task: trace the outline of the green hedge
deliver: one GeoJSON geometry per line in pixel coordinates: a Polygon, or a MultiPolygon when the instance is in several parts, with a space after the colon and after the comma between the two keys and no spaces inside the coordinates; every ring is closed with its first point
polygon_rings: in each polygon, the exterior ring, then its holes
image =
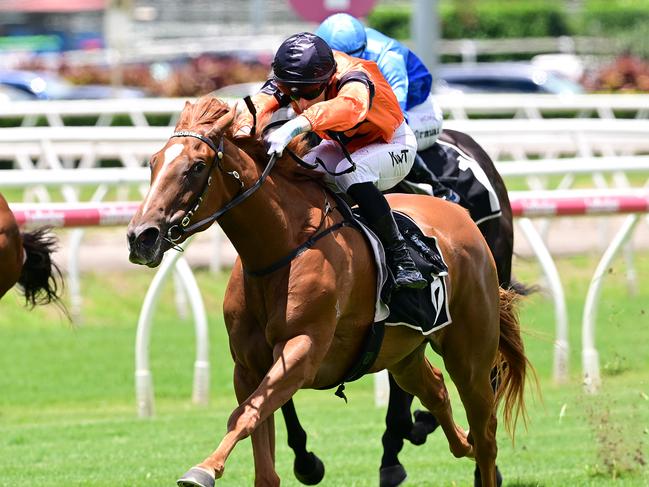
{"type": "Polygon", "coordinates": [[[575,30],[584,35],[600,36],[624,34],[631,30],[649,25],[649,1],[643,0],[622,0],[612,1],[592,0],[585,3],[583,8],[575,23],[575,30]]]}
{"type": "MultiPolygon", "coordinates": [[[[567,10],[565,0],[531,0],[527,1],[515,0],[475,0],[453,1],[448,0],[440,2],[440,19],[443,39],[483,38],[557,37],[563,35],[574,35],[593,36],[622,34],[637,26],[649,25],[649,0],[585,0],[578,9],[567,10]]],[[[398,6],[380,5],[368,16],[367,24],[391,37],[399,39],[407,39],[411,38],[410,27],[411,8],[403,5],[398,6]]]]}

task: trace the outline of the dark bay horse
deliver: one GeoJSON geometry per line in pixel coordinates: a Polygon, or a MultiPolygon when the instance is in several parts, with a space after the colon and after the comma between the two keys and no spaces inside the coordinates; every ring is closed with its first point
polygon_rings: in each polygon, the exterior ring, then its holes
{"type": "MultiPolygon", "coordinates": [[[[363,235],[331,205],[335,200],[318,179],[296,165],[290,157],[268,160],[262,142],[256,138],[233,139],[230,128],[237,113],[221,100],[206,97],[185,105],[174,133],[165,146],[151,158],[151,188],[127,229],[131,262],[154,267],[160,264],[164,252],[217,220],[238,252],[224,299],[224,316],[234,363],[234,385],[239,405],[228,419],[227,433],[214,452],[180,479],[177,485],[210,487],[224,474],[225,462],[237,442],[251,435],[257,485],[280,485],[274,465],[274,413],[301,388],[327,388],[341,383],[357,360],[373,322],[376,293],[376,271],[371,250],[363,235]]],[[[499,287],[496,268],[488,245],[464,209],[439,199],[417,195],[389,195],[390,204],[416,221],[427,235],[436,236],[450,270],[447,279],[449,309],[454,323],[426,336],[408,327],[386,327],[384,340],[369,374],[387,368],[401,388],[417,397],[438,420],[456,457],[473,457],[479,465],[484,486],[496,486],[496,406],[502,400],[505,425],[513,431],[518,414],[524,411],[524,384],[529,364],[524,353],[512,292],[499,287]],[[459,391],[470,427],[469,434],[455,424],[441,371],[431,365],[424,355],[429,343],[442,357],[447,371],[459,391]],[[498,390],[492,391],[490,373],[495,365],[500,372],[498,390]]]]}
{"type": "Polygon", "coordinates": [[[38,229],[31,232],[20,232],[16,220],[4,197],[0,193],[0,299],[16,284],[24,296],[27,305],[33,307],[40,304],[47,304],[53,302],[61,304],[59,294],[62,284],[61,272],[50,256],[56,248],[57,241],[47,228],[38,229]]]}

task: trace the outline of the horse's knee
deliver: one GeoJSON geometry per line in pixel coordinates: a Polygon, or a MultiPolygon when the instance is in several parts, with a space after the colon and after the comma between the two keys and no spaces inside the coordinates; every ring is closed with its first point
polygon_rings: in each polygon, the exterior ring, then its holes
{"type": "Polygon", "coordinates": [[[243,405],[234,410],[228,422],[228,430],[230,431],[237,430],[239,438],[244,438],[250,436],[259,423],[260,419],[259,410],[249,405],[243,405]]]}

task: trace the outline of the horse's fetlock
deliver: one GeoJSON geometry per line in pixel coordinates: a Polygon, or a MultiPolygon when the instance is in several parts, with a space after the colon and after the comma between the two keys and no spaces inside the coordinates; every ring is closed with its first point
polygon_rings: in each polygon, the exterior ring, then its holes
{"type": "Polygon", "coordinates": [[[280,479],[278,475],[274,472],[271,474],[266,475],[262,478],[255,478],[255,487],[278,487],[280,484],[280,479]]]}

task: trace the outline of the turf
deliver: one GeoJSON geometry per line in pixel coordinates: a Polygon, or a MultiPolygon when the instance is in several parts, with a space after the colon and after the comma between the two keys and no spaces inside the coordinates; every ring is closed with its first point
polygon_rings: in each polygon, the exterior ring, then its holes
{"type": "MultiPolygon", "coordinates": [[[[151,344],[151,358],[156,400],[156,417],[146,420],[136,418],[133,378],[135,328],[141,301],[153,273],[149,270],[84,276],[84,324],[73,329],[53,306],[26,312],[15,294],[8,294],[0,305],[0,486],[171,486],[179,475],[214,449],[222,437],[228,417],[235,404],[231,383],[232,364],[220,312],[227,275],[216,276],[201,271],[197,275],[209,312],[211,369],[210,406],[198,407],[190,402],[194,354],[194,338],[191,320],[177,318],[171,288],[165,289],[156,315],[151,344]]],[[[628,295],[622,262],[616,261],[605,279],[598,316],[597,342],[602,366],[603,386],[600,394],[592,397],[581,392],[580,321],[586,288],[596,262],[591,256],[559,261],[570,317],[570,383],[558,387],[551,380],[553,312],[550,300],[541,293],[523,301],[521,311],[528,354],[538,372],[543,399],[527,394],[530,420],[527,430],[519,426],[514,447],[504,431],[499,431],[499,463],[508,486],[649,486],[649,472],[644,463],[649,457],[649,309],[649,254],[638,254],[639,295],[628,295]]],[[[370,376],[347,386],[348,405],[328,391],[301,391],[296,398],[297,409],[309,436],[309,446],[326,462],[325,486],[377,486],[384,410],[373,405],[373,382],[370,376]]],[[[406,446],[401,458],[409,473],[407,486],[472,486],[472,465],[469,460],[452,458],[442,434],[434,433],[423,447],[406,446]]],[[[233,451],[220,486],[253,485],[251,446],[246,439],[233,451]]],[[[292,476],[292,452],[288,449],[283,424],[278,416],[277,468],[285,486],[301,485],[292,476]]],[[[535,264],[518,261],[514,269],[521,279],[534,283],[540,273],[535,264]]],[[[455,419],[466,427],[462,409],[453,389],[455,419]]]]}

